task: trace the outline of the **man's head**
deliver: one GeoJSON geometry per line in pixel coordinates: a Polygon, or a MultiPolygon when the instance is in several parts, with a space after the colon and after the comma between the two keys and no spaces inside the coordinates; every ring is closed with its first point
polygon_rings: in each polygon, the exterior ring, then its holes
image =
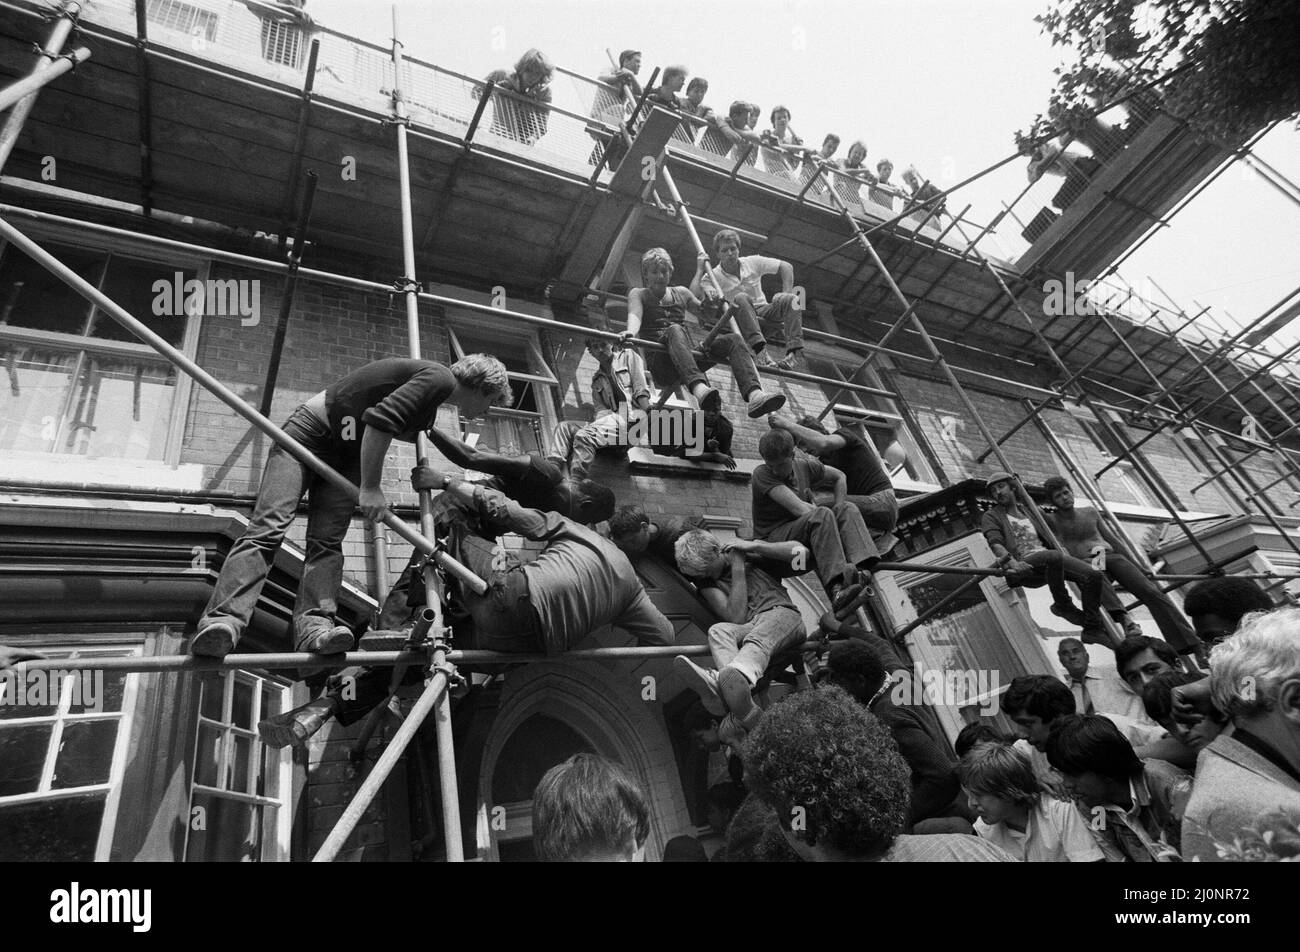
{"type": "Polygon", "coordinates": [[[732,102],[728,111],[728,116],[732,125],[739,128],[747,128],[750,114],[750,104],[745,101],[738,100],[732,102]]]}
{"type": "Polygon", "coordinates": [[[555,67],[550,58],[539,49],[531,48],[524,53],[515,65],[515,72],[524,88],[529,89],[543,83],[549,82],[553,76],[555,67]]]}
{"type": "Polygon", "coordinates": [[[730,266],[735,265],[739,258],[741,247],[741,240],[739,234],[733,229],[722,229],[715,234],[712,241],[712,245],[715,253],[723,264],[730,266]]]}
{"type": "Polygon", "coordinates": [[[779,131],[783,129],[790,122],[791,116],[790,110],[786,107],[782,105],[777,105],[772,110],[770,116],[770,121],[773,128],[779,131]]]}
{"type": "Polygon", "coordinates": [[[487,354],[476,353],[468,355],[453,363],[450,369],[459,386],[456,404],[462,415],[471,418],[479,416],[492,406],[505,406],[513,402],[513,395],[505,366],[498,358],[487,354]]]}
{"type": "Polygon", "coordinates": [[[1082,641],[1073,637],[1062,639],[1058,646],[1058,659],[1070,677],[1076,680],[1082,679],[1087,671],[1089,663],[1089,657],[1082,641]]]}
{"type": "Polygon", "coordinates": [[[861,166],[865,160],[868,151],[865,143],[861,140],[855,140],[849,147],[847,154],[847,165],[855,168],[861,166]]]}
{"type": "Polygon", "coordinates": [[[702,844],[695,837],[687,835],[680,835],[669,840],[665,846],[662,858],[662,862],[708,862],[708,857],[702,844]]]}
{"type": "Polygon", "coordinates": [[[655,247],[646,251],[641,257],[641,273],[644,286],[662,294],[671,280],[674,268],[671,256],[666,250],[660,247],[655,247]]]}
{"type": "Polygon", "coordinates": [[[567,493],[568,517],[585,525],[593,525],[609,519],[615,511],[615,498],[613,492],[608,486],[589,479],[569,480],[562,482],[558,488],[562,495],[567,493]]]}
{"type": "Polygon", "coordinates": [[[627,555],[632,556],[643,553],[648,546],[651,536],[649,517],[641,507],[633,504],[618,507],[609,519],[610,537],[614,544],[627,555]]]}
{"type": "Polygon", "coordinates": [[[1239,728],[1245,728],[1278,751],[1295,768],[1300,770],[1300,609],[1288,608],[1250,617],[1235,634],[1217,646],[1212,653],[1210,684],[1213,701],[1239,728]]]}
{"type": "Polygon", "coordinates": [[[989,743],[1007,743],[1008,739],[990,723],[980,720],[965,725],[959,732],[954,741],[954,750],[959,758],[964,757],[966,753],[979,745],[989,743]]]}
{"type": "Polygon", "coordinates": [[[894,169],[893,163],[887,158],[883,158],[877,164],[877,176],[881,183],[887,183],[894,169]]]}
{"type": "Polygon", "coordinates": [[[1197,635],[1208,649],[1236,631],[1245,615],[1255,612],[1270,612],[1274,607],[1271,598],[1251,580],[1228,576],[1198,581],[1187,589],[1183,606],[1184,612],[1189,616],[1197,635]]]}
{"type": "Polygon", "coordinates": [[[650,827],[648,805],[636,781],[618,764],[590,753],[579,753],[547,771],[534,792],[532,814],[533,840],[540,861],[641,861],[650,827]]]}
{"type": "Polygon", "coordinates": [[[689,81],[686,92],[687,99],[696,107],[700,106],[708,90],[709,86],[708,80],[702,77],[696,76],[689,81]]]}
{"type": "Polygon", "coordinates": [[[630,50],[623,50],[619,56],[619,67],[628,69],[634,74],[639,73],[642,59],[642,55],[640,51],[630,50]]]}
{"type": "Polygon", "coordinates": [[[803,859],[819,861],[873,857],[886,851],[906,827],[910,806],[910,772],[886,727],[839,688],[831,687],[822,690],[794,693],[770,708],[749,736],[743,752],[746,781],[754,794],[774,812],[789,843],[803,859]]]}
{"type": "Polygon", "coordinates": [[[986,482],[986,488],[997,505],[1005,507],[1014,504],[1016,500],[1013,475],[999,471],[990,475],[986,482]]]}
{"type": "Polygon", "coordinates": [[[1139,697],[1145,685],[1161,673],[1176,670],[1179,666],[1177,653],[1173,647],[1162,640],[1147,636],[1132,636],[1125,639],[1115,650],[1116,668],[1120,676],[1139,697]]]}
{"type": "Polygon", "coordinates": [[[750,129],[755,128],[761,116],[761,107],[755,103],[748,103],[747,123],[750,129]]]}
{"type": "Polygon", "coordinates": [[[677,65],[665,66],[661,81],[661,90],[674,95],[680,91],[686,80],[689,71],[683,66],[677,65]]]}
{"type": "Polygon", "coordinates": [[[760,457],[778,479],[787,479],[793,470],[794,452],[794,439],[788,431],[781,429],[771,429],[760,438],[758,450],[760,457]]]}
{"type": "Polygon", "coordinates": [[[818,686],[839,686],[860,704],[869,705],[885,683],[886,673],[878,655],[867,643],[856,639],[849,639],[835,645],[829,653],[826,668],[819,674],[818,686]]]}
{"type": "Polygon", "coordinates": [[[1111,720],[1099,715],[1080,715],[1074,714],[1060,719],[1052,726],[1045,749],[1049,763],[1061,774],[1068,792],[1086,807],[1091,808],[1112,804],[1123,806],[1131,805],[1128,789],[1131,778],[1142,771],[1142,764],[1131,744],[1111,720]]]}
{"type": "Polygon", "coordinates": [[[719,579],[727,567],[727,561],[722,552],[722,544],[712,533],[702,529],[691,529],[681,535],[674,544],[674,551],[679,570],[689,577],[707,580],[719,579]]]}
{"type": "Polygon", "coordinates": [[[1044,750],[1050,728],[1054,721],[1075,711],[1075,699],[1070,689],[1059,680],[1047,675],[1028,675],[1015,678],[1003,696],[1002,710],[1017,726],[1018,735],[1039,750],[1044,750]]]}
{"type": "Polygon", "coordinates": [[[922,184],[921,176],[915,167],[910,167],[903,172],[903,181],[914,191],[920,188],[922,184]]]}
{"type": "Polygon", "coordinates": [[[593,337],[588,339],[586,343],[586,349],[599,363],[604,364],[611,361],[614,353],[613,342],[605,338],[597,338],[593,337]]]}
{"type": "Polygon", "coordinates": [[[1184,744],[1198,752],[1210,743],[1226,727],[1227,721],[1217,710],[1190,725],[1181,722],[1173,716],[1172,692],[1174,688],[1205,679],[1205,674],[1192,674],[1182,671],[1170,671],[1157,676],[1144,687],[1142,694],[1143,705],[1148,716],[1184,744]]]}
{"type": "Polygon", "coordinates": [[[987,743],[976,746],[963,755],[957,769],[958,778],[966,794],[969,806],[985,823],[993,824],[1004,822],[1022,809],[1036,806],[1041,796],[1041,789],[1028,758],[1008,745],[997,743],[987,743]]]}
{"type": "Polygon", "coordinates": [[[824,137],[821,153],[822,158],[830,158],[838,148],[841,141],[838,135],[831,133],[824,137]]]}
{"type": "Polygon", "coordinates": [[[1043,488],[1049,502],[1058,509],[1068,510],[1073,508],[1075,503],[1074,494],[1067,480],[1060,476],[1053,476],[1044,481],[1043,488]]]}

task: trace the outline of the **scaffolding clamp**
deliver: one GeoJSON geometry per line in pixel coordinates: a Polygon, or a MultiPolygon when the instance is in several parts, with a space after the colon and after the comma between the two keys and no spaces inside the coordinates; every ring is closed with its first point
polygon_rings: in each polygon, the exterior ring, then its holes
{"type": "Polygon", "coordinates": [[[389,306],[392,307],[394,298],[397,294],[404,294],[413,292],[418,294],[424,293],[425,289],[423,283],[411,277],[405,275],[393,280],[392,285],[393,289],[389,294],[389,306]]]}

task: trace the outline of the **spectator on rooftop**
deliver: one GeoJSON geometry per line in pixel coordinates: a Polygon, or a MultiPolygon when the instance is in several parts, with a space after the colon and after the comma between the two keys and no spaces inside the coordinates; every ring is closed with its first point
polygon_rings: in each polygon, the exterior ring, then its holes
{"type": "Polygon", "coordinates": [[[770,115],[771,127],[763,132],[761,137],[767,148],[763,149],[764,163],[767,171],[785,177],[791,177],[793,170],[799,165],[799,160],[792,150],[803,145],[803,140],[795,134],[790,125],[791,114],[789,109],[782,105],[775,106],[770,115]]]}
{"type": "Polygon", "coordinates": [[[904,171],[903,178],[911,193],[909,209],[916,209],[919,216],[926,219],[930,223],[936,222],[946,210],[946,198],[940,198],[935,202],[930,201],[941,195],[941,191],[927,179],[923,179],[917,169],[913,166],[904,171]]]}
{"type": "Polygon", "coordinates": [[[837,193],[849,206],[861,204],[860,188],[863,184],[872,185],[877,179],[864,164],[867,153],[867,146],[860,140],[856,140],[850,145],[846,158],[839,165],[839,174],[833,175],[837,193]]]}
{"type": "MultiPolygon", "coordinates": [[[[703,101],[708,92],[709,84],[706,78],[697,76],[690,79],[684,97],[679,97],[678,109],[685,114],[706,121],[711,119],[714,112],[712,108],[704,105],[703,101]]],[[[681,128],[687,140],[694,143],[703,126],[684,120],[681,128]]]]}
{"type": "Polygon", "coordinates": [[[876,164],[876,183],[869,188],[869,197],[872,202],[892,210],[894,206],[895,187],[890,180],[894,167],[892,161],[887,158],[883,158],[876,164]]]}
{"type": "MultiPolygon", "coordinates": [[[[533,47],[522,55],[511,72],[499,69],[490,73],[486,79],[501,89],[539,104],[534,106],[507,95],[494,97],[491,132],[531,145],[546,134],[552,95],[550,84],[554,75],[554,64],[547,55],[533,47]]],[[[476,87],[473,96],[479,99],[483,87],[476,87]]]]}
{"type": "Polygon", "coordinates": [[[733,161],[748,149],[751,157],[762,140],[749,126],[750,107],[748,103],[738,100],[731,104],[727,116],[723,117],[711,110],[708,116],[710,123],[699,143],[701,148],[715,155],[727,157],[733,161]]]}
{"type": "MultiPolygon", "coordinates": [[[[805,184],[818,173],[819,168],[824,165],[833,168],[838,168],[838,162],[832,158],[842,142],[840,137],[833,133],[828,133],[824,138],[821,148],[817,151],[806,155],[800,175],[800,185],[805,184]]],[[[825,190],[821,182],[815,182],[811,188],[813,192],[819,194],[825,190]]]]}
{"type": "Polygon", "coordinates": [[[625,50],[620,53],[618,67],[608,69],[598,75],[597,80],[601,85],[596,88],[591,116],[606,125],[600,126],[594,124],[588,125],[588,132],[598,143],[589,160],[594,166],[602,161],[612,172],[627,149],[621,133],[608,131],[607,126],[619,127],[625,122],[629,111],[627,107],[628,90],[633,101],[640,100],[642,88],[637,78],[641,65],[641,52],[633,50],[625,50]]]}
{"type": "Polygon", "coordinates": [[[679,65],[670,65],[664,69],[659,85],[650,91],[646,98],[646,106],[657,106],[675,111],[680,109],[680,92],[685,84],[688,71],[686,67],[679,65]]]}

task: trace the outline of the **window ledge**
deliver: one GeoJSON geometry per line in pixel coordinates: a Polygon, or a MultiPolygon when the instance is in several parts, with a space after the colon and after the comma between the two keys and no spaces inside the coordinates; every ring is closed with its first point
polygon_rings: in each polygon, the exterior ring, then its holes
{"type": "Polygon", "coordinates": [[[740,483],[748,483],[753,471],[759,464],[758,460],[736,458],[736,469],[730,470],[718,463],[697,463],[683,458],[659,455],[644,447],[629,447],[628,452],[628,469],[630,473],[645,475],[660,475],[682,478],[705,479],[719,479],[740,483]]]}
{"type": "Polygon", "coordinates": [[[94,458],[56,454],[16,453],[0,461],[0,481],[41,486],[103,486],[186,492],[202,490],[203,466],[198,464],[182,464],[174,467],[158,461],[94,458]]]}

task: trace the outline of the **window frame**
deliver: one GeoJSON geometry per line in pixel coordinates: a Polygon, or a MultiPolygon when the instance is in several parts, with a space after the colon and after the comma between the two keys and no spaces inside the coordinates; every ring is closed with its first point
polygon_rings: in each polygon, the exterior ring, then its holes
{"type": "MultiPolygon", "coordinates": [[[[53,715],[7,719],[2,722],[4,726],[31,726],[51,722],[52,727],[37,791],[0,797],[0,805],[49,802],[100,792],[105,792],[103,813],[94,851],[94,862],[110,861],[129,752],[131,745],[140,675],[128,672],[124,679],[122,702],[119,711],[68,714],[73,693],[65,689],[60,691],[59,706],[53,715]],[[116,720],[117,727],[107,780],[103,783],[48,790],[61,743],[64,725],[69,722],[86,722],[116,720]]],[[[143,653],[141,644],[115,640],[102,643],[61,640],[51,643],[41,642],[40,651],[56,661],[66,652],[70,668],[75,667],[73,654],[83,652],[97,656],[138,657],[143,653]]]]}
{"type": "MultiPolygon", "coordinates": [[[[174,468],[180,465],[186,421],[194,387],[193,379],[147,344],[136,341],[99,340],[88,336],[5,325],[0,325],[0,342],[9,341],[28,346],[40,346],[72,352],[79,356],[88,353],[125,358],[138,358],[173,368],[176,375],[174,394],[161,457],[144,459],[97,457],[61,451],[39,453],[24,451],[16,455],[24,459],[56,459],[94,460],[98,466],[129,465],[156,465],[174,468]]],[[[191,271],[195,279],[206,283],[210,275],[211,260],[195,255],[180,254],[173,258],[163,258],[160,250],[146,242],[126,237],[88,235],[63,226],[52,226],[36,223],[29,230],[30,236],[44,247],[51,244],[106,257],[97,277],[96,287],[102,286],[114,258],[167,266],[173,270],[191,271]]],[[[201,308],[197,313],[185,314],[186,325],[177,348],[192,361],[196,357],[204,316],[201,308]]],[[[64,438],[68,408],[61,409],[57,445],[64,438]]],[[[98,306],[86,300],[87,325],[98,306]]],[[[69,400],[76,393],[77,376],[75,370],[70,385],[69,400]]],[[[0,237],[0,258],[10,243],[0,237]]]]}

